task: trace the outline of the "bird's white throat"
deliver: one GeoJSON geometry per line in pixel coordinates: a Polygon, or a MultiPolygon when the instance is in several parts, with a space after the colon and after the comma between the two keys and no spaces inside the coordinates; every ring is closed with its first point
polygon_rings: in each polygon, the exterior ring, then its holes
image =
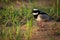
{"type": "Polygon", "coordinates": [[[33,15],[38,15],[38,11],[37,13],[33,13],[33,15]]]}

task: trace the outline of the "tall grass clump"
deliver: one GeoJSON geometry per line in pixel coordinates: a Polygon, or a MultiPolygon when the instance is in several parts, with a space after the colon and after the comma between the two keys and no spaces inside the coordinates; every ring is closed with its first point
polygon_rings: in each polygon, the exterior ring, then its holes
{"type": "Polygon", "coordinates": [[[4,25],[1,30],[1,34],[0,32],[1,38],[3,40],[21,40],[21,35],[22,37],[21,33],[21,29],[20,31],[21,25],[27,24],[27,27],[26,34],[28,37],[25,38],[28,39],[29,39],[30,36],[28,35],[30,35],[31,31],[30,32],[31,29],[29,28],[33,26],[31,26],[32,24],[32,18],[31,9],[26,7],[23,7],[19,9],[17,9],[12,5],[10,6],[8,6],[4,9],[2,10],[1,8],[0,14],[1,12],[0,20],[0,24],[4,25]]]}
{"type": "Polygon", "coordinates": [[[7,26],[16,25],[18,25],[19,21],[18,23],[19,19],[18,21],[19,15],[19,10],[15,9],[12,5],[11,7],[8,7],[3,10],[1,10],[1,16],[0,21],[1,19],[0,23],[1,23],[7,26]]]}
{"type": "Polygon", "coordinates": [[[29,22],[28,20],[26,25],[27,27],[27,29],[25,33],[24,32],[25,38],[25,40],[30,40],[32,29],[33,20],[31,18],[29,22]]]}
{"type": "Polygon", "coordinates": [[[20,24],[18,23],[20,23],[19,19],[20,15],[19,16],[20,10],[14,8],[14,6],[9,6],[8,8],[8,6],[4,9],[0,9],[0,14],[1,12],[0,18],[1,16],[0,21],[0,25],[2,25],[2,28],[1,26],[2,29],[0,29],[1,30],[0,33],[1,40],[20,40],[20,35],[21,37],[20,32],[21,34],[20,28],[20,24]]]}
{"type": "MultiPolygon", "coordinates": [[[[31,33],[31,29],[33,24],[33,17],[31,9],[32,11],[32,9],[26,6],[24,7],[22,7],[22,12],[23,16],[26,20],[25,19],[26,23],[25,21],[26,26],[26,30],[24,34],[25,38],[25,40],[30,40],[31,33]]],[[[24,23],[24,22],[23,21],[23,23],[24,23]]]]}

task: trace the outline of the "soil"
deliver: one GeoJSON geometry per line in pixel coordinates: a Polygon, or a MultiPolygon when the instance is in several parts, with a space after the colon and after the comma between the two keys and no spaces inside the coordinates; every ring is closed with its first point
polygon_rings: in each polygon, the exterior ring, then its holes
{"type": "MultiPolygon", "coordinates": [[[[59,34],[55,31],[60,30],[60,22],[45,22],[43,26],[39,25],[39,24],[36,26],[33,25],[31,33],[30,40],[60,40],[60,34],[59,34]]],[[[25,25],[21,27],[21,30],[26,31],[27,29],[25,25]]]]}

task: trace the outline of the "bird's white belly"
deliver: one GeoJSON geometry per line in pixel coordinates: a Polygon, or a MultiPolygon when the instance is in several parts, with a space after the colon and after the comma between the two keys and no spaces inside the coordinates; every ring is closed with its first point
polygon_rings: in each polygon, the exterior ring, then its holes
{"type": "Polygon", "coordinates": [[[40,21],[38,22],[42,21],[42,19],[39,14],[36,20],[36,21],[40,21]]]}
{"type": "Polygon", "coordinates": [[[41,21],[49,20],[49,16],[47,15],[38,15],[37,19],[35,20],[40,22],[41,21]]]}

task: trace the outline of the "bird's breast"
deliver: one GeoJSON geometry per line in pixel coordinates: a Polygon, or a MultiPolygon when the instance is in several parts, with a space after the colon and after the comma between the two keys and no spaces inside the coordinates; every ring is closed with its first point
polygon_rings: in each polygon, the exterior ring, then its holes
{"type": "Polygon", "coordinates": [[[49,16],[47,15],[38,15],[36,21],[40,21],[38,22],[42,21],[49,20],[49,16]]]}
{"type": "Polygon", "coordinates": [[[42,21],[42,17],[41,19],[40,15],[38,15],[36,21],[40,21],[38,22],[42,21]]]}

